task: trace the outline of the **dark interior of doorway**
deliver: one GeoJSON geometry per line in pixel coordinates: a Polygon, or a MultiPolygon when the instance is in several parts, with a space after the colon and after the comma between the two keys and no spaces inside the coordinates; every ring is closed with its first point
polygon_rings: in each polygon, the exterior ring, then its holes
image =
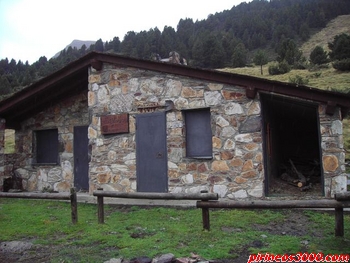
{"type": "Polygon", "coordinates": [[[318,111],[317,104],[282,96],[278,96],[271,94],[260,94],[261,98],[264,123],[264,140],[265,162],[265,192],[266,196],[296,196],[300,197],[313,195],[324,195],[323,180],[321,165],[320,138],[319,130],[318,111]]]}

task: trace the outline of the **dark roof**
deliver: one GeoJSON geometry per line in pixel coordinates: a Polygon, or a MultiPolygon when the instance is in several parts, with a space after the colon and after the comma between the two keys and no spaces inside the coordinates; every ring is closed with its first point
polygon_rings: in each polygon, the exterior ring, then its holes
{"type": "Polygon", "coordinates": [[[88,68],[91,66],[97,70],[101,69],[103,63],[109,63],[126,67],[133,67],[148,70],[156,71],[227,84],[242,86],[246,88],[247,97],[253,98],[257,92],[264,92],[276,94],[285,95],[308,100],[325,103],[329,106],[329,113],[336,106],[340,106],[344,116],[350,110],[350,95],[341,93],[321,90],[315,88],[276,81],[269,80],[250,76],[211,70],[195,68],[187,66],[133,58],[112,54],[95,52],[91,52],[54,73],[40,80],[8,98],[0,102],[0,117],[6,119],[6,127],[15,127],[22,121],[36,113],[56,103],[67,96],[76,94],[88,89],[88,68]]]}

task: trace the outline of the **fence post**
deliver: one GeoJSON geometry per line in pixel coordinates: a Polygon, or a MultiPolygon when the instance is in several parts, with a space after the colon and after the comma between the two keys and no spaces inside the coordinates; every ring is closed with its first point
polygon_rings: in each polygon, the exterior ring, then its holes
{"type": "Polygon", "coordinates": [[[70,191],[71,210],[72,223],[75,224],[76,224],[78,220],[77,203],[77,195],[76,190],[75,188],[71,188],[70,191]]]}
{"type": "MultiPolygon", "coordinates": [[[[98,222],[99,224],[103,224],[104,222],[104,205],[103,196],[97,196],[98,210],[98,222]]],[[[96,190],[98,190],[102,191],[103,189],[104,188],[99,188],[96,190]]]]}
{"type": "MultiPolygon", "coordinates": [[[[210,219],[209,208],[202,208],[202,218],[203,228],[204,230],[208,230],[209,232],[210,228],[210,219]]],[[[208,191],[204,190],[202,191],[200,192],[202,193],[208,193],[208,191]]],[[[201,200],[204,201],[206,200],[201,200]]]]}
{"type": "Polygon", "coordinates": [[[338,236],[343,237],[344,235],[344,225],[343,208],[341,207],[336,207],[335,210],[335,236],[338,236]]]}

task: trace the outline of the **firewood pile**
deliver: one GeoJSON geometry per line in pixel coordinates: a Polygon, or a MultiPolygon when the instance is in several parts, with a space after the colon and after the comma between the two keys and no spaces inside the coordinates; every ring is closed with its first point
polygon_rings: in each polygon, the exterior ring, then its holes
{"type": "Polygon", "coordinates": [[[281,174],[280,179],[288,183],[288,184],[299,188],[300,191],[307,191],[313,188],[313,185],[320,182],[320,171],[319,164],[316,160],[309,161],[311,160],[305,160],[289,159],[289,165],[283,164],[282,167],[282,171],[285,171],[281,174]]]}

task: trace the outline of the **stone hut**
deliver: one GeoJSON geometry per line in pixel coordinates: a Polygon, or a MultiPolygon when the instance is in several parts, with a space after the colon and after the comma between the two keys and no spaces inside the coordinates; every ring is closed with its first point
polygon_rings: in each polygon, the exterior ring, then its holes
{"type": "Polygon", "coordinates": [[[92,52],[68,65],[64,68],[35,83],[0,103],[0,172],[0,187],[3,191],[9,179],[20,181],[21,188],[27,191],[68,191],[72,187],[91,193],[100,187],[110,191],[133,192],[160,192],[183,193],[205,190],[218,193],[221,198],[237,199],[288,196],[292,198],[331,197],[337,192],[346,191],[345,156],[341,121],[350,108],[350,96],[333,92],[253,77],[154,61],[142,60],[116,55],[92,52]],[[15,133],[15,153],[4,154],[4,129],[13,129],[15,133]]]}

